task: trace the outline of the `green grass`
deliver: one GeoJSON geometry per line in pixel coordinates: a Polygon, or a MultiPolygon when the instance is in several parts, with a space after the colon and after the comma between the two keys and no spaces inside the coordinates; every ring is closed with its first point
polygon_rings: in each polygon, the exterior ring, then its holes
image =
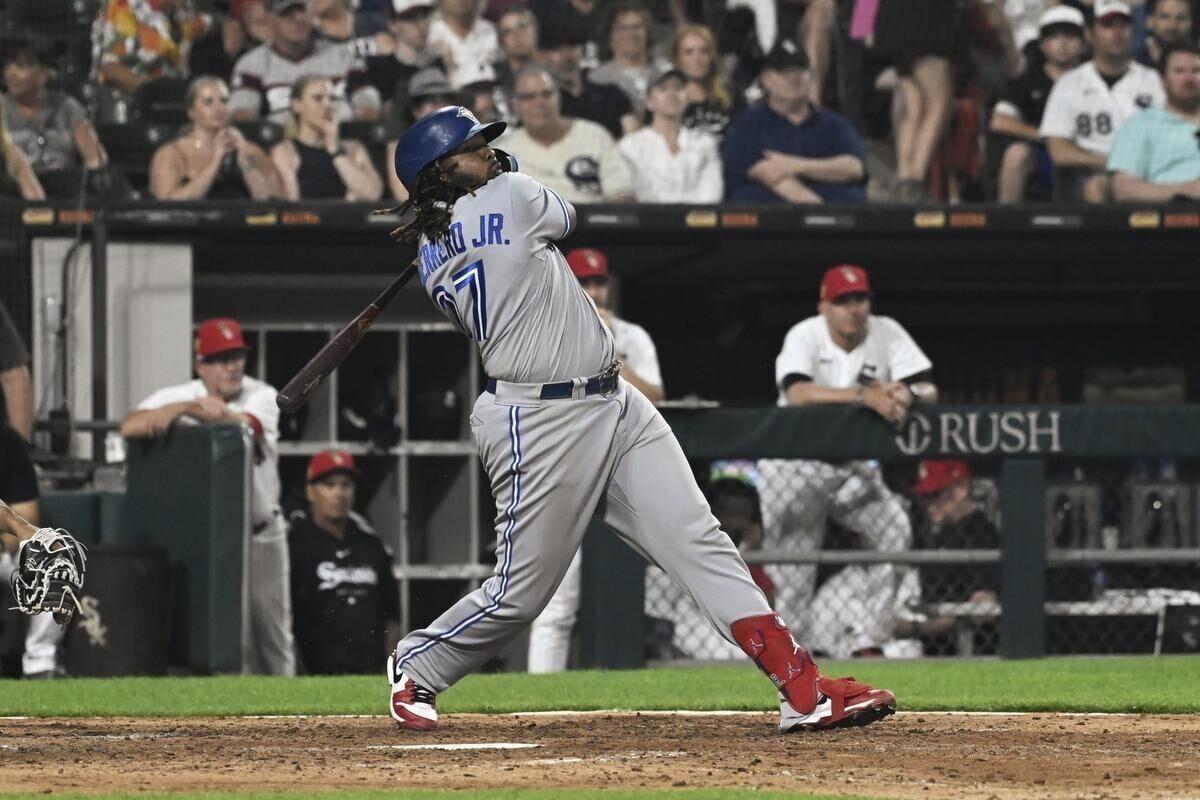
{"type": "MultiPolygon", "coordinates": [[[[1200,713],[1200,656],[1158,657],[1044,659],[1035,661],[872,661],[823,665],[823,671],[834,676],[851,672],[858,678],[895,691],[901,710],[1035,711],[1090,711],[1160,713],[1200,713]]],[[[381,676],[279,679],[252,675],[184,678],[75,679],[55,681],[0,681],[0,716],[192,716],[262,714],[383,714],[388,687],[381,676]]],[[[777,707],[771,685],[749,665],[605,672],[581,671],[548,675],[504,674],[471,676],[438,698],[443,713],[622,709],[769,710],[777,707]]]]}
{"type": "MultiPolygon", "coordinates": [[[[57,800],[145,800],[158,797],[174,800],[292,800],[296,798],[327,798],[331,800],[557,800],[562,797],[571,800],[714,800],[741,800],[749,796],[766,800],[870,800],[864,797],[837,796],[755,791],[743,789],[661,789],[613,790],[564,788],[560,789],[490,789],[485,791],[389,790],[366,790],[313,793],[182,793],[160,794],[151,793],[91,795],[55,794],[57,800]]],[[[42,798],[46,795],[11,795],[0,792],[0,798],[42,798]]]]}

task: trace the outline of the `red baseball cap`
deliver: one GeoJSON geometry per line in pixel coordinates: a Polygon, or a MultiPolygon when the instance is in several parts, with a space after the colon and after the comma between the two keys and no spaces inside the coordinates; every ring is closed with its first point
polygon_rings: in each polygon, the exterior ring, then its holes
{"type": "Polygon", "coordinates": [[[853,293],[870,293],[870,283],[867,273],[863,268],[853,265],[840,265],[831,268],[824,274],[820,289],[820,300],[832,302],[842,295],[853,293]]]}
{"type": "Polygon", "coordinates": [[[579,248],[573,250],[566,255],[567,262],[574,275],[581,280],[592,278],[607,278],[609,274],[607,260],[604,254],[596,249],[588,248],[579,248]]]}
{"type": "Polygon", "coordinates": [[[232,350],[246,350],[246,346],[242,329],[238,322],[231,318],[212,318],[201,323],[197,329],[195,339],[195,350],[196,356],[203,359],[232,350]]]}
{"type": "Polygon", "coordinates": [[[930,495],[939,493],[958,481],[971,479],[971,471],[966,462],[959,460],[923,460],[918,466],[918,481],[913,487],[913,492],[919,495],[930,495]]]}
{"type": "Polygon", "coordinates": [[[314,455],[308,465],[306,472],[306,481],[310,483],[318,480],[332,473],[341,472],[357,478],[359,473],[353,458],[348,452],[339,450],[324,450],[314,455]]]}

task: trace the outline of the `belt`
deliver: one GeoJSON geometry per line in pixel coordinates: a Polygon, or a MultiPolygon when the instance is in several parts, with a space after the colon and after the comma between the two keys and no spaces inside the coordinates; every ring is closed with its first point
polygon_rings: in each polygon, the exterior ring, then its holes
{"type": "Polygon", "coordinates": [[[586,379],[577,379],[553,383],[537,384],[512,383],[489,378],[484,389],[495,396],[498,392],[513,397],[544,400],[569,399],[577,396],[577,392],[581,392],[583,396],[608,395],[616,391],[620,366],[619,361],[600,374],[586,379]]]}

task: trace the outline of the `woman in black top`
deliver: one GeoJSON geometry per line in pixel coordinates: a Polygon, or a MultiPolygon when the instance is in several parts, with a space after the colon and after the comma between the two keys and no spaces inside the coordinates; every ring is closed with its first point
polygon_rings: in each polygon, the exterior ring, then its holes
{"type": "Polygon", "coordinates": [[[331,81],[319,76],[308,75],[296,82],[292,89],[292,119],[288,125],[288,138],[273,148],[271,156],[283,179],[286,199],[315,199],[376,200],[382,195],[383,182],[372,163],[365,147],[355,140],[340,141],[331,81]]]}
{"type": "Polygon", "coordinates": [[[259,146],[247,140],[237,129],[230,126],[229,91],[222,79],[202,75],[189,85],[185,100],[190,123],[177,138],[158,148],[151,161],[149,184],[155,198],[178,200],[211,199],[265,199],[282,196],[283,184],[271,161],[259,146]]]}
{"type": "Polygon", "coordinates": [[[683,119],[683,126],[710,133],[720,140],[737,109],[732,94],[720,73],[720,63],[715,38],[710,29],[702,25],[691,24],[680,27],[675,35],[672,56],[673,63],[685,76],[688,102],[683,119]]]}

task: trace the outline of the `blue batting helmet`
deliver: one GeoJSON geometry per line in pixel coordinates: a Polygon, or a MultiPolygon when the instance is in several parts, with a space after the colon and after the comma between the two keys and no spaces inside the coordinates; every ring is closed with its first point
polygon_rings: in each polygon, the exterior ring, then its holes
{"type": "Polygon", "coordinates": [[[475,135],[482,135],[488,143],[501,135],[507,127],[507,122],[480,123],[470,110],[461,106],[446,106],[425,116],[404,132],[400,139],[395,153],[394,168],[403,185],[411,193],[415,192],[418,175],[425,167],[443,157],[475,135]]]}

